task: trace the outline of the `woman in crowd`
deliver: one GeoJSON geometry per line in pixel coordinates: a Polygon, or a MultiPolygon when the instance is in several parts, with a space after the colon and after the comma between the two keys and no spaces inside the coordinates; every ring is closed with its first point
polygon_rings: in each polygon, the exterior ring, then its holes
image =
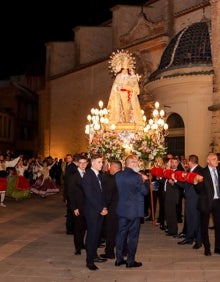
{"type": "Polygon", "coordinates": [[[4,156],[2,153],[0,156],[0,191],[1,199],[0,206],[2,207],[6,207],[5,203],[4,202],[5,197],[6,193],[7,183],[7,177],[8,173],[7,172],[7,168],[12,167],[14,167],[16,165],[20,158],[20,156],[12,160],[5,160],[4,156]]]}
{"type": "Polygon", "coordinates": [[[59,192],[59,188],[56,186],[55,182],[51,179],[50,174],[50,170],[53,166],[55,164],[55,160],[51,165],[48,165],[48,161],[46,158],[43,162],[43,165],[40,164],[38,160],[36,160],[36,165],[37,165],[39,169],[40,175],[32,186],[30,190],[33,193],[41,196],[42,197],[46,197],[46,196],[55,194],[59,192]]]}
{"type": "Polygon", "coordinates": [[[13,198],[16,200],[20,200],[25,199],[30,197],[30,184],[28,180],[24,175],[24,172],[28,169],[29,163],[29,161],[25,166],[21,157],[20,159],[15,167],[15,170],[10,170],[9,175],[7,179],[7,187],[6,196],[13,198]]]}

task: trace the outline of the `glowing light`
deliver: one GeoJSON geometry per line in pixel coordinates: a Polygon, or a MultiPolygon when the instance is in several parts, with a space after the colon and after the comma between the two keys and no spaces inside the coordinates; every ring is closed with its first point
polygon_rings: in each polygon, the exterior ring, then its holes
{"type": "Polygon", "coordinates": [[[98,104],[101,109],[103,106],[103,101],[100,100],[98,104]]]}
{"type": "Polygon", "coordinates": [[[156,101],[155,104],[155,108],[158,109],[159,109],[160,105],[158,101],[156,101]]]}
{"type": "Polygon", "coordinates": [[[110,128],[112,129],[110,130],[115,130],[116,128],[115,124],[111,124],[110,128]]]}

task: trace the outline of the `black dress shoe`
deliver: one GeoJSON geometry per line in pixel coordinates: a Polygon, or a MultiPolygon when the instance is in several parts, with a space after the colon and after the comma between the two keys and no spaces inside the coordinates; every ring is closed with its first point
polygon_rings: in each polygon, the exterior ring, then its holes
{"type": "Polygon", "coordinates": [[[219,254],[220,254],[220,249],[219,248],[215,248],[214,251],[214,253],[219,254]]]}
{"type": "Polygon", "coordinates": [[[205,249],[204,254],[206,256],[211,256],[211,251],[209,249],[205,249]]]}
{"type": "Polygon", "coordinates": [[[175,234],[167,233],[166,236],[170,236],[177,237],[178,235],[179,234],[175,234]]]}
{"type": "Polygon", "coordinates": [[[115,255],[114,255],[100,254],[101,259],[102,258],[111,259],[115,259],[115,255]]]}
{"type": "Polygon", "coordinates": [[[81,251],[80,250],[76,250],[75,253],[75,255],[81,255],[81,251]]]}
{"type": "Polygon", "coordinates": [[[165,226],[164,225],[160,225],[160,229],[163,230],[165,230],[165,226]]]}
{"type": "Polygon", "coordinates": [[[181,241],[176,244],[182,245],[189,244],[193,244],[193,242],[189,241],[184,239],[184,240],[181,241]]]}
{"type": "Polygon", "coordinates": [[[179,233],[177,237],[180,238],[185,238],[187,236],[182,232],[180,233],[179,233]]]}
{"type": "Polygon", "coordinates": [[[126,264],[126,260],[118,261],[116,260],[115,262],[115,266],[118,266],[126,264]]]}
{"type": "Polygon", "coordinates": [[[87,263],[87,265],[86,265],[88,269],[92,270],[96,270],[99,268],[93,263],[87,263]]]}
{"type": "Polygon", "coordinates": [[[200,243],[196,242],[193,246],[193,249],[198,249],[202,247],[202,243],[200,243]]]}
{"type": "Polygon", "coordinates": [[[143,265],[141,264],[143,263],[134,261],[133,263],[126,263],[126,268],[136,267],[140,267],[143,265]]]}
{"type": "Polygon", "coordinates": [[[97,256],[94,260],[94,262],[101,263],[101,262],[105,262],[108,260],[105,258],[103,258],[99,256],[97,256]]]}

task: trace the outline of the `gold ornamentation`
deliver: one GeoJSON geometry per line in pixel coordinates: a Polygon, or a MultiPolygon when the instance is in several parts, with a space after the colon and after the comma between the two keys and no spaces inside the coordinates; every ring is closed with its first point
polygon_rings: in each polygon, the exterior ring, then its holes
{"type": "Polygon", "coordinates": [[[136,62],[135,59],[132,54],[127,51],[124,51],[123,49],[121,50],[117,50],[117,52],[113,52],[110,58],[109,65],[110,63],[109,70],[110,68],[112,73],[113,72],[115,76],[122,70],[120,69],[129,69],[130,72],[135,69],[136,62]]]}

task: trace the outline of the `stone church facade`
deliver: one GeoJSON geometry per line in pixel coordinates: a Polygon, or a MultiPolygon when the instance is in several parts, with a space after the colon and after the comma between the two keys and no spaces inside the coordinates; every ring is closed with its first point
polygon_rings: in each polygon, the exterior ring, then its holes
{"type": "Polygon", "coordinates": [[[219,115],[220,103],[220,36],[219,32],[220,20],[220,0],[191,0],[187,1],[173,0],[152,0],[141,6],[118,5],[112,8],[112,20],[99,26],[79,26],[74,29],[74,41],[68,42],[49,42],[46,46],[47,51],[46,72],[46,85],[41,94],[40,107],[40,144],[39,155],[63,158],[66,154],[86,151],[88,142],[85,132],[86,118],[92,108],[97,106],[100,99],[107,105],[113,79],[109,69],[109,58],[112,52],[121,49],[127,50],[135,56],[136,62],[136,72],[141,75],[140,84],[141,91],[140,98],[140,104],[149,119],[153,102],[158,100],[166,112],[166,118],[170,128],[167,139],[169,151],[173,149],[175,154],[198,154],[201,165],[205,165],[206,154],[211,151],[219,153],[220,129],[220,119],[219,115]]]}

